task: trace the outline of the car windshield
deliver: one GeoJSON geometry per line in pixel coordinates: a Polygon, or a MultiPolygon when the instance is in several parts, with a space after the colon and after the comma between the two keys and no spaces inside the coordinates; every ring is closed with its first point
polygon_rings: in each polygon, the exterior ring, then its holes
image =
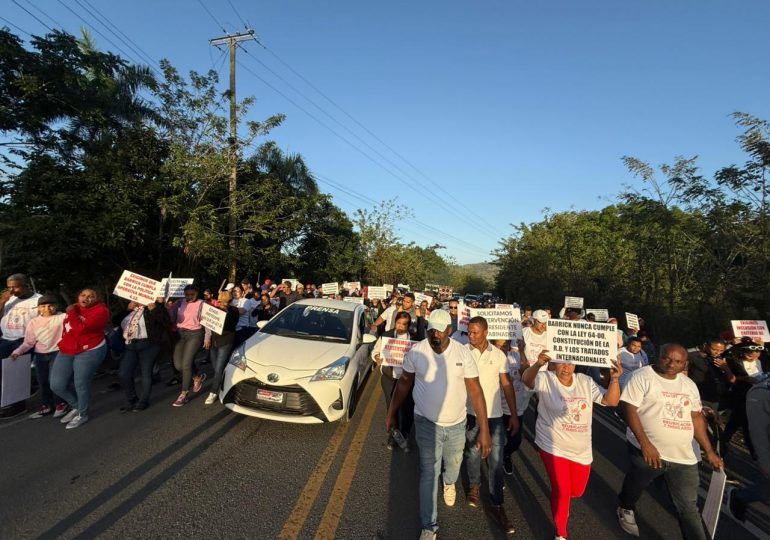
{"type": "Polygon", "coordinates": [[[295,338],[349,343],[352,335],[354,312],[338,308],[314,305],[292,304],[266,324],[261,331],[265,333],[295,338]]]}

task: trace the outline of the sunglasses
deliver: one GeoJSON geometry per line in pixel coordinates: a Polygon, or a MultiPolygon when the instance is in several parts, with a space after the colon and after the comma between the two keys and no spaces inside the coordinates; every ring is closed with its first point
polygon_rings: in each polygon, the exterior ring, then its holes
{"type": "Polygon", "coordinates": [[[742,349],[752,351],[763,351],[765,350],[764,346],[758,345],[747,345],[749,346],[745,346],[739,347],[742,349]]]}

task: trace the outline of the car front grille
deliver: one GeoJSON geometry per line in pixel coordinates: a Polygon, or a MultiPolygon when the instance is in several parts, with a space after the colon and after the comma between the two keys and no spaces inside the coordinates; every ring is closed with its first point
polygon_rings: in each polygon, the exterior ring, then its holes
{"type": "Polygon", "coordinates": [[[301,387],[297,385],[277,386],[266,384],[254,379],[238,382],[230,391],[225,398],[225,403],[232,402],[240,406],[263,411],[296,416],[312,416],[327,421],[316,401],[301,387]],[[258,390],[266,390],[285,393],[283,403],[275,403],[258,399],[257,394],[258,390]]]}

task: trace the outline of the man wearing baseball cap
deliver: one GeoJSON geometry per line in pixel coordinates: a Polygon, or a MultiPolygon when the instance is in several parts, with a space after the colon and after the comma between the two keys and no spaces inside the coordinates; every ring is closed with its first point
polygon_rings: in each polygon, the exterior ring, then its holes
{"type": "Polygon", "coordinates": [[[405,355],[402,374],[396,387],[386,418],[386,429],[389,433],[397,424],[396,413],[411,389],[414,402],[416,437],[420,458],[420,480],[419,484],[420,516],[422,528],[421,540],[435,539],[437,529],[437,481],[443,465],[443,495],[446,506],[454,506],[456,498],[455,483],[458,477],[465,444],[466,400],[471,403],[479,425],[479,433],[476,445],[483,460],[490,454],[491,444],[485,399],[480,383],[476,361],[468,348],[451,339],[452,325],[450,314],[443,310],[435,310],[428,319],[428,337],[417,344],[405,355]]]}

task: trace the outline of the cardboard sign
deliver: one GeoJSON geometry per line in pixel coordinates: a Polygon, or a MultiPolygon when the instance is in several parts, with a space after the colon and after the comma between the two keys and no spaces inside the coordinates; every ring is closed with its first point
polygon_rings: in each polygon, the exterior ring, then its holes
{"type": "Polygon", "coordinates": [[[143,305],[147,305],[155,302],[158,297],[163,296],[163,288],[161,282],[159,282],[136,273],[124,270],[112,294],[127,300],[135,301],[143,305]]]}
{"type": "Polygon", "coordinates": [[[609,318],[609,314],[607,309],[601,309],[591,308],[586,310],[586,314],[593,313],[595,317],[596,322],[607,322],[609,318]]]}
{"type": "Polygon", "coordinates": [[[296,292],[296,288],[299,283],[300,285],[300,281],[296,279],[292,278],[286,278],[281,281],[281,283],[288,281],[291,283],[291,290],[296,292]]]}
{"type": "Polygon", "coordinates": [[[580,297],[565,296],[565,300],[564,305],[565,308],[572,308],[583,309],[584,298],[580,297]]]}
{"type": "Polygon", "coordinates": [[[333,282],[335,283],[326,283],[322,284],[322,294],[325,296],[335,295],[339,294],[339,283],[333,282]]]}
{"type": "Polygon", "coordinates": [[[351,303],[360,304],[364,304],[364,298],[362,297],[357,297],[347,296],[343,298],[343,301],[351,303]]]}
{"type": "Polygon", "coordinates": [[[370,299],[386,299],[388,295],[385,286],[368,286],[367,291],[367,297],[370,299]]]}
{"type": "Polygon", "coordinates": [[[627,328],[632,329],[638,329],[640,328],[639,324],[638,315],[626,312],[625,314],[626,320],[627,328]]]}
{"type": "Polygon", "coordinates": [[[382,359],[382,365],[386,366],[401,367],[403,364],[405,355],[412,347],[418,343],[414,341],[383,337],[382,339],[383,343],[382,350],[380,354],[382,359]]]}
{"type": "Polygon", "coordinates": [[[770,334],[766,321],[762,320],[733,320],[731,322],[734,333],[736,337],[749,337],[757,341],[766,342],[770,342],[770,334]]]}
{"type": "Polygon", "coordinates": [[[702,518],[711,538],[714,539],[720,513],[727,476],[723,470],[713,470],[702,513],[702,518]]]}
{"type": "Polygon", "coordinates": [[[461,302],[458,306],[458,319],[457,330],[461,332],[468,332],[468,323],[470,319],[470,313],[471,309],[461,302]]]}
{"type": "Polygon", "coordinates": [[[353,292],[357,290],[361,291],[361,283],[357,281],[355,282],[345,282],[344,287],[344,288],[350,292],[353,292]]]}
{"type": "Polygon", "coordinates": [[[511,307],[506,309],[470,309],[470,317],[482,316],[487,322],[488,328],[487,340],[515,340],[522,339],[521,320],[520,311],[511,307]]]}
{"type": "Polygon", "coordinates": [[[20,355],[15,361],[10,358],[2,359],[2,384],[0,388],[0,407],[4,407],[28,399],[31,394],[31,354],[20,355]]]}
{"type": "Polygon", "coordinates": [[[612,367],[617,357],[617,335],[615,326],[610,324],[602,323],[556,319],[549,319],[547,323],[546,338],[546,349],[553,361],[567,362],[578,365],[585,365],[597,367],[612,367]]]}
{"type": "Polygon", "coordinates": [[[428,305],[429,309],[430,308],[433,298],[432,296],[417,292],[414,292],[415,299],[415,303],[417,307],[419,307],[423,301],[427,301],[428,305]]]}
{"type": "Polygon", "coordinates": [[[222,334],[227,312],[214,307],[208,304],[204,303],[201,312],[201,325],[206,328],[219,335],[222,334]]]}
{"type": "Polygon", "coordinates": [[[184,297],[184,288],[188,285],[192,285],[194,282],[194,278],[163,278],[161,281],[161,285],[163,292],[162,296],[169,298],[179,298],[184,297]]]}

